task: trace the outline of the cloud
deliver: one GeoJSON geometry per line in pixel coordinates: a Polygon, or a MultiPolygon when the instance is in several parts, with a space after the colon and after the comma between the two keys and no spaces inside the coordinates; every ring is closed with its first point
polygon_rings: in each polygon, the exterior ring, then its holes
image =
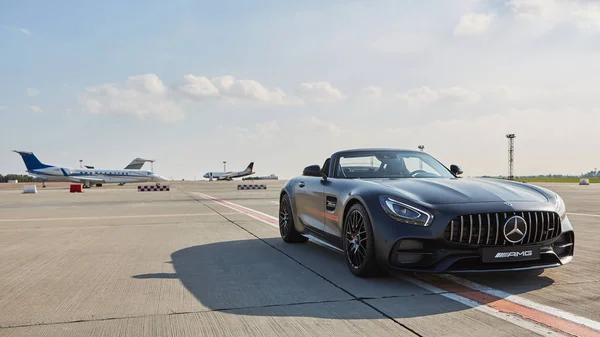
{"type": "Polygon", "coordinates": [[[458,87],[450,87],[452,88],[443,89],[439,92],[441,100],[447,100],[455,103],[472,104],[479,102],[481,98],[480,95],[464,88],[458,87]]]}
{"type": "Polygon", "coordinates": [[[411,89],[405,92],[397,94],[396,97],[411,107],[416,108],[420,108],[425,107],[434,102],[446,102],[466,104],[475,104],[481,100],[481,95],[464,88],[456,86],[442,89],[438,91],[433,90],[427,86],[422,86],[422,87],[411,89]]]}
{"type": "Polygon", "coordinates": [[[300,104],[301,102],[297,99],[286,94],[280,89],[276,88],[272,90],[265,87],[255,80],[238,80],[231,76],[228,75],[214,78],[210,81],[216,88],[223,97],[257,102],[261,103],[282,105],[287,104],[300,104]]]}
{"type": "Polygon", "coordinates": [[[247,144],[248,142],[263,141],[272,141],[275,137],[280,128],[276,120],[271,120],[269,121],[255,124],[253,128],[241,127],[237,126],[232,128],[228,128],[221,125],[217,126],[221,133],[224,131],[228,131],[234,133],[234,134],[240,142],[247,144]]]}
{"type": "Polygon", "coordinates": [[[0,105],[0,111],[7,110],[8,108],[9,107],[0,105]]]}
{"type": "Polygon", "coordinates": [[[197,76],[190,74],[184,75],[183,81],[184,83],[178,86],[178,89],[183,92],[196,99],[202,99],[220,96],[220,92],[215,86],[208,78],[201,76],[197,76]]]}
{"type": "Polygon", "coordinates": [[[183,77],[182,83],[176,86],[178,90],[186,95],[186,96],[199,101],[216,98],[225,100],[232,103],[239,101],[245,101],[277,105],[298,105],[304,103],[299,99],[288,95],[279,88],[271,89],[267,88],[257,81],[253,80],[239,80],[234,77],[229,75],[217,77],[209,80],[207,77],[188,74],[183,77]]]}
{"type": "Polygon", "coordinates": [[[309,116],[306,121],[308,122],[309,126],[315,128],[327,131],[330,135],[340,136],[344,131],[341,127],[331,122],[325,121],[315,116],[309,116]]]}
{"type": "Polygon", "coordinates": [[[87,88],[85,93],[80,99],[80,103],[84,111],[92,114],[111,113],[126,114],[135,116],[142,119],[149,117],[153,117],[165,121],[171,122],[183,120],[185,117],[182,107],[173,98],[168,87],[164,84],[156,74],[142,74],[144,75],[129,76],[123,86],[119,86],[110,83],[87,88]]]}
{"type": "Polygon", "coordinates": [[[9,29],[7,30],[17,31],[28,36],[31,36],[31,32],[27,29],[22,27],[8,26],[2,25],[1,28],[9,29]]]}
{"type": "Polygon", "coordinates": [[[531,20],[534,19],[550,19],[555,18],[557,13],[558,5],[557,1],[553,0],[509,0],[506,4],[511,10],[518,18],[531,20]]]}
{"type": "Polygon", "coordinates": [[[32,111],[40,113],[41,112],[43,112],[42,108],[41,108],[38,106],[34,105],[30,107],[32,111]]]}
{"type": "Polygon", "coordinates": [[[488,29],[492,20],[491,16],[486,14],[469,13],[462,16],[453,31],[453,35],[476,35],[485,33],[488,29]]]}
{"type": "Polygon", "coordinates": [[[591,3],[586,6],[582,8],[577,8],[572,11],[571,14],[574,20],[580,28],[588,28],[595,29],[600,28],[600,4],[593,4],[591,3]]]}
{"type": "Polygon", "coordinates": [[[530,22],[534,22],[539,21],[548,23],[552,25],[563,23],[571,24],[582,29],[596,29],[600,28],[600,4],[594,1],[584,0],[571,0],[567,1],[551,0],[510,0],[505,4],[518,19],[530,22]]]}
{"type": "Polygon", "coordinates": [[[36,96],[40,94],[40,90],[36,88],[27,88],[26,90],[26,94],[31,97],[32,97],[36,96]]]}
{"type": "Polygon", "coordinates": [[[379,99],[383,98],[383,90],[381,87],[372,85],[366,87],[362,89],[359,95],[359,97],[369,99],[379,99]]]}
{"type": "Polygon", "coordinates": [[[333,87],[330,83],[321,81],[322,82],[305,82],[300,84],[296,91],[299,95],[301,97],[307,100],[317,102],[333,102],[340,101],[346,99],[339,89],[333,87]]]}
{"type": "MultiPolygon", "coordinates": [[[[140,118],[154,116],[166,121],[178,121],[185,118],[183,102],[192,100],[195,104],[209,100],[219,100],[234,104],[240,102],[251,102],[270,105],[300,106],[305,104],[302,98],[288,94],[278,87],[271,89],[266,87],[256,80],[238,79],[230,75],[221,76],[210,79],[206,77],[189,74],[184,75],[181,79],[172,85],[167,85],[155,74],[144,74],[129,77],[123,85],[108,83],[87,88],[85,93],[80,96],[80,104],[86,112],[95,114],[104,113],[117,113],[134,115],[140,118]]],[[[302,83],[298,89],[299,93],[306,99],[315,102],[329,102],[342,100],[346,98],[340,91],[326,82],[302,83]]],[[[368,89],[375,95],[380,88],[373,87],[368,89]]]]}
{"type": "Polygon", "coordinates": [[[421,87],[409,90],[403,93],[398,94],[397,97],[400,100],[404,102],[411,107],[419,108],[420,107],[427,106],[428,104],[437,100],[439,96],[437,92],[433,90],[426,86],[421,87]]]}
{"type": "Polygon", "coordinates": [[[274,120],[263,123],[260,123],[256,125],[256,130],[263,138],[268,139],[272,139],[274,134],[275,133],[280,130],[278,123],[274,120]]]}

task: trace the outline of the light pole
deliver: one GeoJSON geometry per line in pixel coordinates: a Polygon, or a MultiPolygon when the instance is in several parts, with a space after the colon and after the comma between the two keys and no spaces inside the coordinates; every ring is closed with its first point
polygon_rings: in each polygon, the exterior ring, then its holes
{"type": "Polygon", "coordinates": [[[84,167],[82,165],[83,160],[80,159],[79,161],[80,163],[80,168],[84,167]]]}
{"type": "Polygon", "coordinates": [[[509,181],[514,179],[514,139],[516,138],[516,134],[507,134],[506,137],[507,138],[509,142],[508,157],[508,177],[509,181]]]}
{"type": "MultiPolygon", "coordinates": [[[[421,152],[423,152],[425,147],[424,145],[419,145],[418,148],[419,148],[421,152]]],[[[420,159],[419,164],[419,169],[422,170],[423,168],[423,163],[420,159]]]]}
{"type": "Polygon", "coordinates": [[[223,161],[224,168],[224,172],[226,172],[226,161],[223,161]]]}

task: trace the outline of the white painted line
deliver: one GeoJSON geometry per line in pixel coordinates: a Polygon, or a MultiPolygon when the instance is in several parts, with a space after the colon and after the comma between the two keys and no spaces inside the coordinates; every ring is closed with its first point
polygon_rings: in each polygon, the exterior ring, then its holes
{"type": "Polygon", "coordinates": [[[566,336],[544,326],[539,324],[534,323],[519,316],[514,314],[503,313],[498,310],[469,299],[454,293],[448,292],[422,281],[403,275],[399,275],[398,278],[418,286],[433,293],[455,301],[482,312],[509,322],[533,332],[545,336],[566,336]]]}
{"type": "Polygon", "coordinates": [[[582,325],[597,331],[600,331],[600,322],[595,321],[552,307],[537,303],[510,293],[495,289],[452,275],[447,274],[439,276],[441,277],[469,288],[501,298],[517,304],[537,310],[562,319],[570,321],[577,324],[582,325]]]}
{"type": "Polygon", "coordinates": [[[596,217],[600,217],[600,215],[595,214],[591,214],[575,213],[567,213],[567,215],[574,215],[581,216],[596,217]]]}
{"type": "Polygon", "coordinates": [[[273,203],[279,205],[279,201],[270,201],[273,203]]]}
{"type": "Polygon", "coordinates": [[[243,206],[226,201],[215,198],[199,192],[192,192],[192,193],[205,198],[236,211],[241,214],[244,214],[264,223],[276,228],[280,228],[272,222],[273,220],[278,221],[278,218],[274,217],[258,211],[247,208],[243,206]],[[251,213],[258,213],[261,217],[256,216],[251,213]],[[241,209],[247,210],[243,212],[241,209]]]}
{"type": "MultiPolygon", "coordinates": [[[[80,220],[98,220],[119,219],[142,218],[151,218],[174,217],[185,217],[196,216],[215,215],[219,215],[214,212],[206,212],[204,213],[194,213],[172,214],[157,214],[135,215],[114,216],[92,217],[74,217],[52,218],[28,218],[6,219],[0,219],[0,222],[19,222],[42,221],[57,221],[80,220]]],[[[234,212],[229,214],[235,214],[234,212]]]]}

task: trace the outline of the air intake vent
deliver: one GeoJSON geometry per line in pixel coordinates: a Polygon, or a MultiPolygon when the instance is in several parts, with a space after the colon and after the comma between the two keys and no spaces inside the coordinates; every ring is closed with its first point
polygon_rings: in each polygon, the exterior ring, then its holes
{"type": "Polygon", "coordinates": [[[505,221],[512,216],[517,215],[523,217],[527,223],[527,231],[522,241],[516,244],[526,244],[542,242],[556,238],[561,234],[561,227],[560,218],[557,213],[553,212],[518,212],[496,213],[489,213],[465,215],[459,216],[452,220],[445,230],[444,236],[446,240],[454,243],[495,246],[516,245],[506,240],[503,231],[505,221]]]}

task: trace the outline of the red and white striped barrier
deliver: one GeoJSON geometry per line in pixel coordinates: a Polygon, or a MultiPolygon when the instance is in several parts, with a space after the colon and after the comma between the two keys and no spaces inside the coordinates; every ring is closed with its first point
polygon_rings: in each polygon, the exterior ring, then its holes
{"type": "Polygon", "coordinates": [[[245,185],[239,185],[237,186],[237,190],[252,190],[263,189],[267,189],[267,185],[263,184],[259,185],[249,185],[243,184],[245,185]]]}
{"type": "Polygon", "coordinates": [[[170,191],[170,187],[169,185],[163,186],[149,185],[145,185],[143,186],[138,186],[138,192],[151,191],[170,191]]]}

